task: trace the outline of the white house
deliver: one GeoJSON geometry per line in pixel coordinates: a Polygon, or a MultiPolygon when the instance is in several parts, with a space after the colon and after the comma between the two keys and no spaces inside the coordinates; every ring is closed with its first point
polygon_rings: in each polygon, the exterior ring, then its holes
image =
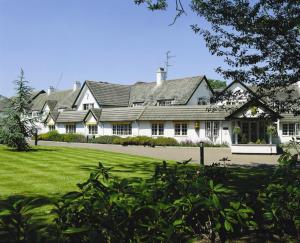
{"type": "MultiPolygon", "coordinates": [[[[224,90],[217,92],[211,88],[205,76],[201,76],[169,80],[165,80],[166,74],[162,67],[157,72],[156,82],[138,82],[132,85],[122,85],[103,82],[85,81],[81,88],[79,82],[75,82],[73,89],[61,91],[49,89],[47,93],[41,93],[32,101],[32,114],[41,116],[40,133],[56,130],[62,133],[79,133],[84,135],[97,136],[109,135],[130,136],[172,137],[179,141],[189,141],[196,142],[203,141],[218,144],[226,143],[231,146],[233,152],[241,152],[258,153],[262,152],[271,153],[276,152],[276,144],[288,142],[293,137],[300,136],[300,117],[296,117],[291,114],[279,114],[274,111],[263,101],[255,98],[255,92],[247,86],[237,81],[230,84],[224,90]],[[238,93],[235,99],[231,99],[213,102],[213,98],[227,92],[238,93]],[[278,131],[271,136],[267,131],[270,126],[276,127],[278,131]]],[[[294,86],[299,94],[300,86],[294,86]]]]}

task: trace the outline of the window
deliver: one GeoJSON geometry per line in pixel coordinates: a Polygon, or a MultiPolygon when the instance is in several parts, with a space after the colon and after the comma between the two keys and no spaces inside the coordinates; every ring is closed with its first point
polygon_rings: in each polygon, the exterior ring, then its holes
{"type": "Polygon", "coordinates": [[[300,136],[300,123],[297,123],[296,126],[296,136],[300,136]]]}
{"type": "Polygon", "coordinates": [[[98,125],[88,125],[89,133],[90,134],[98,134],[98,125]]]}
{"type": "Polygon", "coordinates": [[[201,97],[199,98],[198,99],[198,105],[207,105],[208,103],[206,98],[205,97],[201,97]]]}
{"type": "Polygon", "coordinates": [[[87,104],[83,104],[83,110],[88,110],[92,108],[94,108],[94,103],[85,103],[87,104]]]}
{"type": "Polygon", "coordinates": [[[49,125],[48,127],[49,131],[54,131],[55,129],[55,125],[49,125]]]}
{"type": "Polygon", "coordinates": [[[74,124],[68,124],[64,127],[66,128],[66,133],[76,133],[76,125],[74,124]]]}
{"type": "Polygon", "coordinates": [[[282,125],[283,135],[292,136],[296,135],[295,134],[295,123],[287,123],[282,125]]]}
{"type": "Polygon", "coordinates": [[[175,135],[177,136],[181,136],[179,135],[183,136],[187,135],[187,124],[185,123],[176,123],[175,126],[175,135]]]}
{"type": "Polygon", "coordinates": [[[164,135],[164,124],[162,123],[158,123],[160,124],[152,124],[152,135],[164,135]]]}
{"type": "Polygon", "coordinates": [[[159,100],[158,102],[158,106],[171,106],[172,105],[172,101],[174,100],[169,99],[171,100],[159,100]]]}
{"type": "Polygon", "coordinates": [[[132,128],[131,124],[113,124],[113,135],[131,135],[132,133],[132,128]]]}
{"type": "Polygon", "coordinates": [[[133,102],[132,105],[134,107],[139,106],[143,106],[143,103],[145,102],[133,102]]]}
{"type": "Polygon", "coordinates": [[[206,121],[205,126],[205,131],[206,137],[215,137],[219,136],[219,133],[220,123],[215,121],[206,121]]]}

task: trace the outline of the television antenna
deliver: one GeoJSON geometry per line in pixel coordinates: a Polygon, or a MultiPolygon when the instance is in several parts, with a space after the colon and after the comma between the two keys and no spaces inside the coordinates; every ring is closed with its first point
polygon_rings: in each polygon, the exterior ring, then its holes
{"type": "Polygon", "coordinates": [[[62,71],[59,77],[58,82],[56,84],[55,89],[58,89],[58,85],[59,86],[61,81],[63,77],[63,73],[62,71]]]}
{"type": "Polygon", "coordinates": [[[170,55],[171,51],[167,51],[166,54],[165,69],[167,75],[168,73],[169,67],[174,66],[170,64],[170,59],[175,57],[177,56],[174,56],[170,55]]]}

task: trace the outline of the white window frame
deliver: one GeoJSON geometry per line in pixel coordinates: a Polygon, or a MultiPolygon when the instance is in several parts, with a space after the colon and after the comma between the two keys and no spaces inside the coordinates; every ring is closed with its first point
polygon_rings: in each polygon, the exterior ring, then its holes
{"type": "Polygon", "coordinates": [[[163,136],[164,134],[164,124],[162,123],[153,123],[151,127],[151,130],[152,136],[163,136]]]}
{"type": "Polygon", "coordinates": [[[205,97],[199,97],[198,100],[197,104],[200,105],[207,105],[209,103],[207,98],[205,97]]]}
{"type": "Polygon", "coordinates": [[[117,123],[112,125],[112,128],[113,132],[112,130],[113,135],[122,135],[120,136],[128,135],[132,135],[132,127],[131,123],[121,124],[120,124],[117,123]]]}
{"type": "Polygon", "coordinates": [[[92,124],[88,125],[88,131],[89,135],[94,135],[98,134],[98,125],[96,124],[92,124]]]}
{"type": "Polygon", "coordinates": [[[220,133],[220,122],[218,121],[206,121],[205,124],[205,133],[206,137],[218,137],[220,133]]]}
{"type": "Polygon", "coordinates": [[[294,136],[298,133],[300,132],[299,130],[296,130],[300,128],[299,125],[299,123],[283,123],[282,126],[282,135],[285,136],[294,136]]]}
{"type": "Polygon", "coordinates": [[[55,125],[48,125],[48,127],[49,133],[51,131],[55,131],[56,130],[55,125]]]}
{"type": "Polygon", "coordinates": [[[76,133],[76,124],[67,124],[65,125],[66,133],[67,134],[72,134],[76,133]]]}
{"type": "Polygon", "coordinates": [[[143,106],[143,103],[145,102],[133,102],[132,105],[132,107],[143,106]]]}
{"type": "Polygon", "coordinates": [[[84,103],[83,106],[83,110],[88,110],[92,108],[94,108],[94,103],[84,103]]]}
{"type": "Polygon", "coordinates": [[[188,126],[188,124],[186,123],[175,123],[174,128],[174,132],[175,136],[187,136],[188,126]]]}
{"type": "Polygon", "coordinates": [[[173,99],[166,99],[164,100],[158,100],[157,104],[159,105],[157,106],[172,106],[173,99]]]}

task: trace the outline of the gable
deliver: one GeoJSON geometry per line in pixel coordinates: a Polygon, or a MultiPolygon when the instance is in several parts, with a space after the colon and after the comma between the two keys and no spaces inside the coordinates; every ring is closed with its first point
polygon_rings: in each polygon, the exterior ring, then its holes
{"type": "Polygon", "coordinates": [[[208,103],[210,99],[213,95],[212,89],[210,87],[205,77],[203,80],[195,90],[191,97],[190,98],[187,103],[187,105],[198,105],[198,99],[201,98],[202,98],[208,101],[208,103]]]}
{"type": "Polygon", "coordinates": [[[86,116],[85,121],[86,124],[97,124],[98,122],[96,118],[94,116],[92,112],[88,112],[90,113],[86,116]]]}
{"type": "Polygon", "coordinates": [[[266,105],[263,103],[257,100],[252,100],[241,106],[233,112],[232,113],[232,114],[225,118],[230,119],[244,119],[242,118],[255,119],[259,118],[262,119],[275,119],[280,118],[280,115],[278,114],[266,105]]]}
{"type": "Polygon", "coordinates": [[[98,103],[96,99],[92,93],[91,91],[85,83],[81,90],[74,104],[75,107],[76,105],[76,110],[84,110],[84,104],[94,104],[94,108],[100,108],[98,103]]]}

